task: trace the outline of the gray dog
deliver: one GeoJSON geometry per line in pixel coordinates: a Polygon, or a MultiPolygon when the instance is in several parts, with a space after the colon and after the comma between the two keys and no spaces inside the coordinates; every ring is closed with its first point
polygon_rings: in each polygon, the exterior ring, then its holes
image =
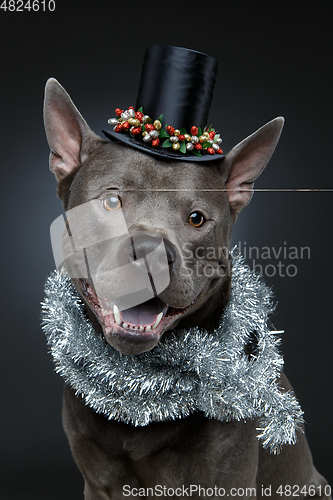
{"type": "MultiPolygon", "coordinates": [[[[57,80],[51,79],[47,82],[45,97],[45,128],[51,152],[50,167],[58,182],[58,194],[67,212],[95,200],[115,210],[120,207],[128,228],[128,234],[113,239],[111,244],[114,267],[121,267],[147,257],[163,240],[166,261],[160,262],[160,267],[168,269],[169,283],[157,297],[148,300],[143,304],[124,310],[118,305],[107,312],[97,305],[96,291],[88,279],[73,276],[72,281],[85,306],[85,313],[94,328],[95,336],[124,360],[153,353],[165,338],[185,329],[202,328],[211,335],[217,327],[230,299],[231,273],[217,273],[218,269],[229,269],[231,260],[228,252],[221,252],[212,259],[196,249],[229,249],[233,222],[251,199],[254,180],[261,174],[276,147],[283,125],[283,118],[276,118],[237,145],[223,158],[217,159],[208,167],[201,163],[167,160],[149,155],[116,141],[103,140],[93,133],[57,80]],[[195,270],[209,264],[213,270],[209,276],[195,270]],[[193,258],[190,264],[187,259],[190,247],[193,258]]],[[[330,498],[326,482],[313,465],[310,451],[304,433],[297,433],[298,443],[284,445],[280,454],[272,454],[261,445],[256,437],[258,424],[256,419],[219,420],[207,417],[202,411],[190,412],[188,416],[138,426],[107,418],[95,411],[67,384],[64,391],[63,422],[75,460],[85,479],[85,500],[134,498],[138,496],[182,497],[187,495],[218,498],[224,493],[235,498],[284,498],[294,494],[301,497],[330,498]]],[[[98,256],[95,272],[103,275],[103,263],[109,254],[104,245],[98,256]]],[[[283,373],[279,381],[281,392],[293,390],[283,373]]],[[[132,276],[124,274],[121,279],[131,283],[132,276]]],[[[114,274],[117,286],[121,286],[120,277],[114,274]]]]}

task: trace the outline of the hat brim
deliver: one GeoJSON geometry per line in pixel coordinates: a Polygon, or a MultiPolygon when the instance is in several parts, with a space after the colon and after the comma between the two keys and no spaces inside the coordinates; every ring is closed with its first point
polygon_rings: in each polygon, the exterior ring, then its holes
{"type": "Polygon", "coordinates": [[[108,139],[120,141],[131,147],[139,150],[147,154],[160,157],[167,159],[190,162],[207,162],[217,160],[221,160],[226,156],[223,154],[213,154],[215,155],[206,154],[200,157],[190,153],[183,154],[176,151],[161,147],[157,149],[153,147],[148,144],[141,142],[129,136],[117,132],[101,130],[108,139]]]}

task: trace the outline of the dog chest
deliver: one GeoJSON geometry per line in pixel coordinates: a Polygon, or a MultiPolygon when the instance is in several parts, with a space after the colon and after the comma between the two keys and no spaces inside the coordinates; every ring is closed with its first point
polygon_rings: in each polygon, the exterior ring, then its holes
{"type": "Polygon", "coordinates": [[[86,479],[98,477],[105,486],[112,478],[112,484],[153,487],[158,484],[171,487],[194,484],[199,484],[207,488],[216,485],[246,487],[255,483],[257,473],[259,446],[256,437],[256,421],[240,422],[220,422],[207,418],[200,412],[189,417],[167,422],[153,423],[145,427],[138,427],[106,419],[103,415],[97,414],[83,403],[82,399],[76,397],[73,390],[65,385],[64,396],[63,417],[64,427],[71,445],[72,451],[80,469],[86,479]]]}

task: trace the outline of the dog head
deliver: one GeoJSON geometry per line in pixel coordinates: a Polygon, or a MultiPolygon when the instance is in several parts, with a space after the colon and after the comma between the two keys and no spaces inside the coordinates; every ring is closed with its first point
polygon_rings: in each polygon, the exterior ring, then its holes
{"type": "Polygon", "coordinates": [[[76,257],[65,259],[65,266],[91,314],[97,319],[107,341],[121,352],[127,354],[137,354],[154,348],[164,332],[178,326],[200,326],[208,329],[216,323],[227,300],[230,282],[229,249],[232,225],[242,208],[248,204],[252,196],[253,183],[266,166],[277,144],[283,125],[283,117],[276,118],[237,145],[222,159],[205,163],[168,160],[146,154],[115,141],[102,140],[89,127],[65,91],[56,80],[50,79],[46,84],[44,114],[46,134],[51,151],[50,167],[58,182],[58,195],[63,201],[69,227],[63,240],[64,253],[69,255],[68,248],[75,239],[76,257]]]}

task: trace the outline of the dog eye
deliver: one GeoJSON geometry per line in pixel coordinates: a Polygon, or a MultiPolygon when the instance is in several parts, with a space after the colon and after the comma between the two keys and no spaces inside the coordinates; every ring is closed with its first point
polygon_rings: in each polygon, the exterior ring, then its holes
{"type": "Polygon", "coordinates": [[[189,224],[190,224],[195,227],[199,227],[203,225],[205,221],[205,220],[204,216],[199,212],[195,212],[191,213],[188,219],[189,224]]]}
{"type": "Polygon", "coordinates": [[[109,211],[115,210],[121,208],[121,201],[119,197],[117,196],[111,196],[102,200],[102,204],[105,209],[109,211]]]}

